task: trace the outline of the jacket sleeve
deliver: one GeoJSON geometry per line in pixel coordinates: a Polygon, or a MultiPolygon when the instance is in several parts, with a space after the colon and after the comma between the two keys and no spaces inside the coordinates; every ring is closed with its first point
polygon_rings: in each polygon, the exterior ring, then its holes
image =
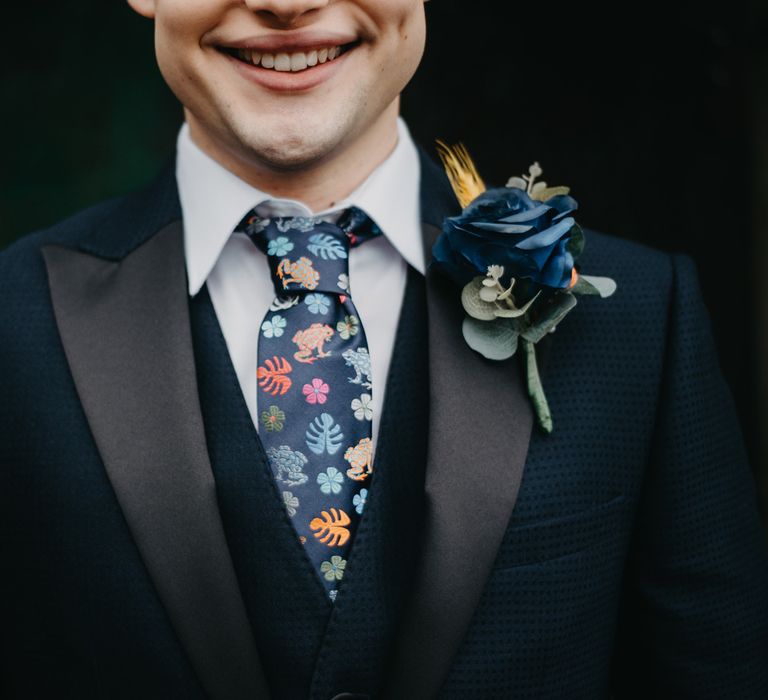
{"type": "Polygon", "coordinates": [[[761,700],[768,699],[768,548],[760,522],[756,494],[731,396],[720,370],[693,262],[686,256],[672,256],[673,290],[670,306],[664,376],[652,448],[634,526],[619,615],[612,680],[614,698],[675,698],[761,700]]]}

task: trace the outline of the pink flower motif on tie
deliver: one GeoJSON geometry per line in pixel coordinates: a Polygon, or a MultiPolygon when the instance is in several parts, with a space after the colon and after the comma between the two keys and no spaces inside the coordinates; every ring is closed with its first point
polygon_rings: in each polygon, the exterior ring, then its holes
{"type": "Polygon", "coordinates": [[[304,384],[302,391],[305,396],[306,400],[309,404],[324,404],[327,400],[327,396],[330,390],[329,385],[319,378],[314,378],[311,384],[304,384]]]}

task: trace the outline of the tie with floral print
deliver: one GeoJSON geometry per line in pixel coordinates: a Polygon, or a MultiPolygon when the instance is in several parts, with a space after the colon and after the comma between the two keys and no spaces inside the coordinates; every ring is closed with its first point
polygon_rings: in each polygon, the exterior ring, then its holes
{"type": "Polygon", "coordinates": [[[344,573],[350,548],[367,499],[372,463],[372,376],[366,335],[350,295],[348,261],[349,249],[382,233],[372,220],[358,208],[346,209],[337,225],[313,218],[261,218],[252,210],[238,226],[267,256],[277,296],[262,324],[258,347],[258,398],[261,439],[288,514],[309,557],[333,602],[344,573]]]}

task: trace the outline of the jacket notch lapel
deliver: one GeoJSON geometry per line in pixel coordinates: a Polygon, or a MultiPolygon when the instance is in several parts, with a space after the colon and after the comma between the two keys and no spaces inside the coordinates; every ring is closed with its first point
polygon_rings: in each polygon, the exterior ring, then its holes
{"type": "Polygon", "coordinates": [[[58,329],[79,396],[98,449],[130,529],[171,622],[208,696],[224,699],[267,698],[266,687],[220,519],[213,476],[206,447],[196,381],[186,289],[181,221],[174,221],[120,260],[107,260],[95,254],[50,245],[43,250],[58,329]]]}

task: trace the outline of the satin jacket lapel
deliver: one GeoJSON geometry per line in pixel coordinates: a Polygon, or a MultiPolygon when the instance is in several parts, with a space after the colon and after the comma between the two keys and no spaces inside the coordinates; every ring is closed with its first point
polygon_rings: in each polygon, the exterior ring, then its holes
{"type": "MultiPolygon", "coordinates": [[[[387,697],[400,700],[433,698],[438,694],[479,600],[515,504],[530,441],[533,416],[517,361],[489,362],[470,349],[462,338],[461,327],[464,315],[460,300],[460,289],[432,268],[427,273],[430,397],[429,448],[426,475],[426,514],[421,566],[414,581],[411,603],[402,626],[387,697]]],[[[422,212],[428,223],[424,223],[424,243],[429,261],[432,246],[440,232],[437,224],[453,213],[457,205],[440,170],[424,157],[422,164],[422,212]]]]}
{"type": "Polygon", "coordinates": [[[111,260],[86,252],[57,247],[43,249],[57,323],[72,374],[95,441],[134,538],[172,624],[207,694],[214,699],[267,698],[261,667],[222,528],[205,440],[199,403],[189,323],[181,222],[171,223],[121,259],[111,260]]]}

